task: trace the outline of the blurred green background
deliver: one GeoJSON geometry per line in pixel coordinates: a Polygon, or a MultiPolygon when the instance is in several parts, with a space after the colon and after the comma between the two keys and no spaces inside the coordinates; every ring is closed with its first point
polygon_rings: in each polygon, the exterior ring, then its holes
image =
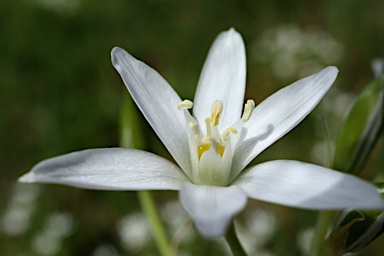
{"type": "MultiPolygon", "coordinates": [[[[2,112],[0,120],[0,255],[154,255],[158,254],[135,192],[114,192],[85,190],[56,185],[25,185],[16,183],[18,177],[29,170],[34,164],[46,158],[86,148],[119,146],[119,121],[124,100],[129,98],[126,89],[110,62],[110,50],[119,45],[160,72],[182,97],[192,99],[204,60],[211,44],[219,32],[233,27],[243,35],[247,51],[247,85],[246,98],[253,98],[257,104],[283,86],[332,64],[341,69],[337,81],[319,106],[304,122],[258,157],[253,163],[280,158],[325,164],[330,153],[325,146],[333,143],[342,119],[356,95],[373,77],[369,62],[375,57],[384,57],[384,1],[379,0],[269,1],[157,1],[33,0],[6,0],[0,2],[0,108],[2,112]],[[329,127],[329,135],[324,131],[329,127]]],[[[248,250],[256,255],[305,255],[316,216],[316,212],[293,209],[250,200],[246,210],[238,216],[241,235],[248,250]]],[[[226,255],[222,241],[205,240],[190,227],[179,244],[179,255],[226,255]]],[[[154,192],[154,196],[171,237],[187,217],[177,201],[177,192],[154,192]]],[[[139,114],[132,127],[141,127],[145,139],[143,148],[169,158],[171,157],[139,114]]],[[[384,168],[382,138],[367,165],[365,175],[369,179],[384,168]]],[[[380,255],[384,248],[384,241],[382,236],[361,255],[380,255]]]]}

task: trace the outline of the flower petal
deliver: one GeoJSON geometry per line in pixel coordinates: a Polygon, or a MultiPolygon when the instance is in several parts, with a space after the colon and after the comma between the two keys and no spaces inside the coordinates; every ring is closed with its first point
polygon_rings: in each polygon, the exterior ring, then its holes
{"type": "Polygon", "coordinates": [[[246,170],[237,178],[233,184],[237,185],[243,189],[249,197],[256,199],[283,205],[309,209],[343,209],[347,208],[368,209],[380,209],[384,208],[384,202],[377,190],[373,185],[354,176],[346,174],[315,165],[296,161],[280,160],[263,163],[246,170]]]}
{"type": "Polygon", "coordinates": [[[63,184],[83,188],[103,190],[145,190],[149,189],[168,190],[178,190],[182,182],[188,181],[188,179],[180,169],[174,164],[163,158],[151,153],[134,149],[112,148],[106,149],[92,149],[75,152],[45,160],[37,164],[31,171],[20,178],[19,181],[29,183],[50,183],[63,184]]]}
{"type": "Polygon", "coordinates": [[[185,126],[183,113],[177,109],[177,105],[181,102],[180,98],[167,82],[154,70],[141,61],[137,60],[121,48],[115,47],[112,51],[112,62],[115,68],[119,73],[128,89],[132,97],[145,117],[180,167],[184,170],[190,171],[191,167],[189,155],[188,138],[185,126]]]}
{"type": "Polygon", "coordinates": [[[246,72],[246,62],[244,42],[240,34],[232,28],[225,32],[222,32],[216,39],[211,47],[203,68],[199,81],[194,101],[194,107],[193,112],[198,121],[201,125],[205,124],[204,120],[211,115],[211,111],[212,105],[215,100],[220,100],[225,104],[220,118],[219,127],[221,129],[226,128],[233,124],[240,118],[244,100],[246,72]]]}
{"type": "Polygon", "coordinates": [[[338,71],[337,67],[328,67],[317,73],[302,79],[278,91],[258,105],[254,110],[250,119],[244,125],[235,153],[233,171],[234,177],[250,163],[257,155],[292,129],[308,115],[319,102],[331,86],[336,78],[338,71]]]}
{"type": "Polygon", "coordinates": [[[232,219],[232,218],[246,206],[247,199],[245,193],[237,186],[224,187],[206,186],[200,186],[189,183],[183,183],[180,188],[179,197],[182,204],[185,209],[194,221],[197,228],[202,235],[211,238],[217,238],[225,234],[226,230],[232,219]]]}

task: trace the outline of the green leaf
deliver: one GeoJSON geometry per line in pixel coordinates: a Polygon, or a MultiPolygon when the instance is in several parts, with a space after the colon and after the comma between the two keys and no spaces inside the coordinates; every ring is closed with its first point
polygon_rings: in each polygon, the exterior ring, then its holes
{"type": "Polygon", "coordinates": [[[338,137],[336,141],[336,145],[334,159],[334,169],[357,175],[361,172],[366,162],[368,157],[383,129],[384,109],[384,76],[382,75],[377,77],[374,81],[367,85],[356,100],[343,123],[338,137]]]}

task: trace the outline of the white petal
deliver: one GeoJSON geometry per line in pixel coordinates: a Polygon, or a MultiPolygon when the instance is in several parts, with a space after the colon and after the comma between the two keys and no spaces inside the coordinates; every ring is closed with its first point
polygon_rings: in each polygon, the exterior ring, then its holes
{"type": "Polygon", "coordinates": [[[296,161],[280,160],[263,163],[246,170],[236,179],[234,183],[243,189],[249,197],[256,199],[283,205],[309,209],[343,209],[347,208],[368,209],[377,209],[384,208],[384,202],[377,190],[373,185],[354,176],[346,174],[315,165],[296,161]]]}
{"type": "Polygon", "coordinates": [[[242,170],[261,152],[292,129],[308,115],[319,102],[331,86],[337,75],[338,69],[334,67],[328,67],[315,74],[300,80],[278,91],[258,105],[254,110],[251,117],[244,125],[240,139],[235,154],[233,170],[236,176],[242,170]]]}
{"type": "Polygon", "coordinates": [[[198,153],[198,142],[201,141],[202,137],[201,130],[197,121],[191,115],[188,109],[182,109],[183,114],[184,112],[185,122],[187,127],[189,143],[190,154],[191,164],[191,170],[189,171],[185,171],[187,177],[191,179],[192,180],[196,180],[198,177],[198,166],[199,162],[198,153]]]}
{"type": "Polygon", "coordinates": [[[112,51],[112,62],[115,68],[119,73],[137,105],[168,150],[182,169],[190,171],[190,162],[187,132],[185,126],[183,113],[177,109],[177,105],[182,101],[177,94],[163,78],[154,70],[141,61],[137,60],[121,48],[115,47],[112,51]]]}
{"type": "Polygon", "coordinates": [[[29,183],[51,183],[62,184],[84,188],[104,190],[145,190],[149,189],[168,190],[178,190],[182,182],[189,180],[180,169],[174,164],[163,158],[151,153],[134,149],[112,148],[106,149],[92,149],[75,152],[45,160],[37,164],[31,171],[20,178],[19,181],[29,183]]]}
{"type": "Polygon", "coordinates": [[[179,197],[182,204],[185,209],[194,221],[195,224],[200,233],[205,236],[211,238],[217,238],[225,234],[226,230],[232,219],[232,218],[246,206],[247,199],[245,193],[237,186],[224,187],[204,186],[200,186],[189,183],[183,183],[180,188],[179,197]]]}
{"type": "Polygon", "coordinates": [[[246,60],[244,43],[240,34],[233,29],[221,33],[216,39],[211,47],[203,68],[199,81],[194,102],[194,107],[193,112],[198,121],[201,125],[205,123],[205,118],[210,117],[212,104],[216,100],[220,100],[225,104],[218,125],[220,129],[228,127],[234,123],[240,118],[244,100],[246,72],[246,60]]]}

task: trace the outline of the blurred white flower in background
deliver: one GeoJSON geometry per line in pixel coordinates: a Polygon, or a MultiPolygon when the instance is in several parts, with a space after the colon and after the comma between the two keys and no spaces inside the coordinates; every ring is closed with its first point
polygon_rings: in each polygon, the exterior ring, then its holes
{"type": "Polygon", "coordinates": [[[37,200],[40,193],[40,186],[27,186],[23,184],[15,184],[11,198],[3,216],[1,216],[0,230],[4,233],[9,236],[14,236],[22,234],[29,228],[31,216],[34,213],[36,200],[37,200]]]}
{"type": "Polygon", "coordinates": [[[145,216],[141,213],[133,213],[126,216],[119,221],[117,229],[121,240],[123,245],[129,252],[134,254],[138,252],[149,242],[150,238],[150,231],[145,216]]]}
{"type": "Polygon", "coordinates": [[[61,248],[62,240],[67,237],[72,233],[73,229],[73,217],[71,214],[62,212],[56,212],[51,214],[46,218],[44,228],[32,239],[32,247],[33,251],[40,255],[55,255],[61,248]]]}
{"type": "Polygon", "coordinates": [[[270,64],[273,73],[276,78],[284,81],[299,78],[315,72],[325,66],[339,64],[342,58],[344,51],[343,45],[330,35],[324,31],[318,28],[314,28],[306,30],[302,30],[296,25],[291,24],[275,27],[265,31],[261,36],[259,40],[255,41],[252,48],[253,53],[252,57],[259,63],[270,64]]]}
{"type": "Polygon", "coordinates": [[[251,212],[247,212],[245,216],[245,221],[244,225],[237,225],[238,234],[241,241],[246,251],[251,255],[266,255],[271,254],[267,250],[259,248],[264,248],[265,244],[270,240],[273,234],[276,230],[276,217],[272,211],[259,207],[251,212]]]}

